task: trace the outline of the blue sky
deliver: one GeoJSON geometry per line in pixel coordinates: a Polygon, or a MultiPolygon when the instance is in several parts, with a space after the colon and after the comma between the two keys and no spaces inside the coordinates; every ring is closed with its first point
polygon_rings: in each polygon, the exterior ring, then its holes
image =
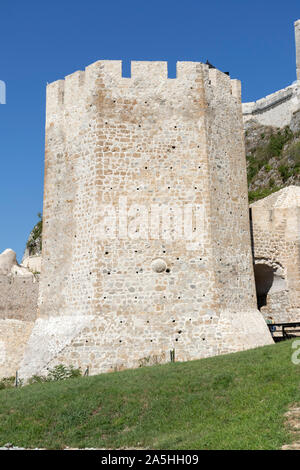
{"type": "Polygon", "coordinates": [[[209,61],[223,71],[230,71],[231,77],[242,80],[243,101],[252,101],[288,85],[296,79],[293,22],[300,17],[300,0],[281,1],[277,0],[153,0],[149,1],[135,0],[53,0],[46,2],[39,0],[0,0],[0,79],[7,83],[7,105],[0,105],[0,207],[1,211],[0,252],[9,247],[15,250],[20,261],[28,235],[37,220],[37,213],[42,210],[45,108],[45,83],[59,79],[100,59],[124,59],[124,69],[128,71],[130,60],[168,60],[171,77],[177,60],[209,61]]]}

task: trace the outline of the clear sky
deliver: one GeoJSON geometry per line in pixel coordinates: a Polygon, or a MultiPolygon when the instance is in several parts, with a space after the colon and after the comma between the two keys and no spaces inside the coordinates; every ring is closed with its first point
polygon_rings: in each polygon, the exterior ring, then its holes
{"type": "Polygon", "coordinates": [[[47,2],[40,0],[0,0],[0,80],[5,81],[7,88],[7,104],[0,106],[0,207],[1,211],[0,252],[7,248],[13,248],[21,261],[27,237],[37,220],[37,213],[42,211],[44,142],[45,92],[46,83],[59,79],[100,59],[123,59],[126,71],[130,60],[165,60],[169,62],[171,77],[174,73],[176,60],[204,61],[208,60],[221,70],[230,72],[231,77],[242,80],[243,101],[253,101],[288,85],[296,79],[294,33],[293,22],[300,17],[300,0],[177,0],[52,0],[47,2]]]}

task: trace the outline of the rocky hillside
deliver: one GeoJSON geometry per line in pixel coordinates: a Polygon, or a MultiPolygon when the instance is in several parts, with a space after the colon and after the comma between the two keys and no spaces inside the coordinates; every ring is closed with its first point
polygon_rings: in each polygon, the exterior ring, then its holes
{"type": "Polygon", "coordinates": [[[38,216],[40,220],[37,223],[34,227],[29,236],[28,240],[26,244],[26,248],[23,259],[29,256],[41,255],[42,247],[42,216],[39,212],[38,216]]]}
{"type": "Polygon", "coordinates": [[[245,136],[249,197],[249,203],[267,196],[273,192],[290,185],[300,185],[300,111],[294,115],[290,125],[282,129],[261,125],[254,121],[247,122],[245,126],[245,136]]]}

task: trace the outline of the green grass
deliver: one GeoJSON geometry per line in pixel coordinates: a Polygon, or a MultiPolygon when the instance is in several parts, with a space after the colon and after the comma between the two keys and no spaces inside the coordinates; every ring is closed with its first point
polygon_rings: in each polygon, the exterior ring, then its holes
{"type": "Polygon", "coordinates": [[[17,446],[50,448],[85,447],[119,448],[123,447],[167,449],[276,449],[292,440],[284,426],[284,414],[290,406],[300,401],[299,384],[300,367],[291,362],[292,349],[290,340],[283,343],[234,354],[183,363],[173,363],[113,373],[49,383],[30,385],[20,389],[9,389],[0,391],[0,445],[10,442],[17,446]]]}
{"type": "Polygon", "coordinates": [[[42,236],[43,222],[41,213],[36,214],[38,216],[40,220],[38,222],[34,227],[27,242],[26,247],[29,251],[30,256],[31,255],[35,255],[37,248],[41,253],[42,247],[42,236]],[[37,243],[38,240],[38,245],[37,243]]]}

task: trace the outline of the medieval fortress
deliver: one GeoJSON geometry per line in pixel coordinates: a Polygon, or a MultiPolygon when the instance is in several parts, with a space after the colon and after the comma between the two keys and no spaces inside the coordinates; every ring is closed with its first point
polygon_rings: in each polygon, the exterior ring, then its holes
{"type": "Polygon", "coordinates": [[[166,362],[175,355],[175,360],[184,361],[261,346],[273,342],[263,315],[264,311],[289,319],[300,318],[299,215],[300,187],[287,188],[252,205],[249,217],[243,123],[251,118],[275,126],[284,127],[299,108],[300,60],[300,21],[295,23],[297,50],[297,83],[255,103],[241,104],[240,82],[205,64],[190,62],[177,62],[177,78],[169,79],[166,62],[131,62],[131,78],[122,77],[122,61],[100,61],[47,86],[46,139],[42,263],[40,276],[30,271],[39,271],[38,260],[26,259],[24,266],[19,266],[12,250],[7,250],[0,255],[0,376],[13,375],[17,369],[24,379],[36,374],[46,374],[49,367],[62,363],[90,369],[92,374],[166,362]]]}

